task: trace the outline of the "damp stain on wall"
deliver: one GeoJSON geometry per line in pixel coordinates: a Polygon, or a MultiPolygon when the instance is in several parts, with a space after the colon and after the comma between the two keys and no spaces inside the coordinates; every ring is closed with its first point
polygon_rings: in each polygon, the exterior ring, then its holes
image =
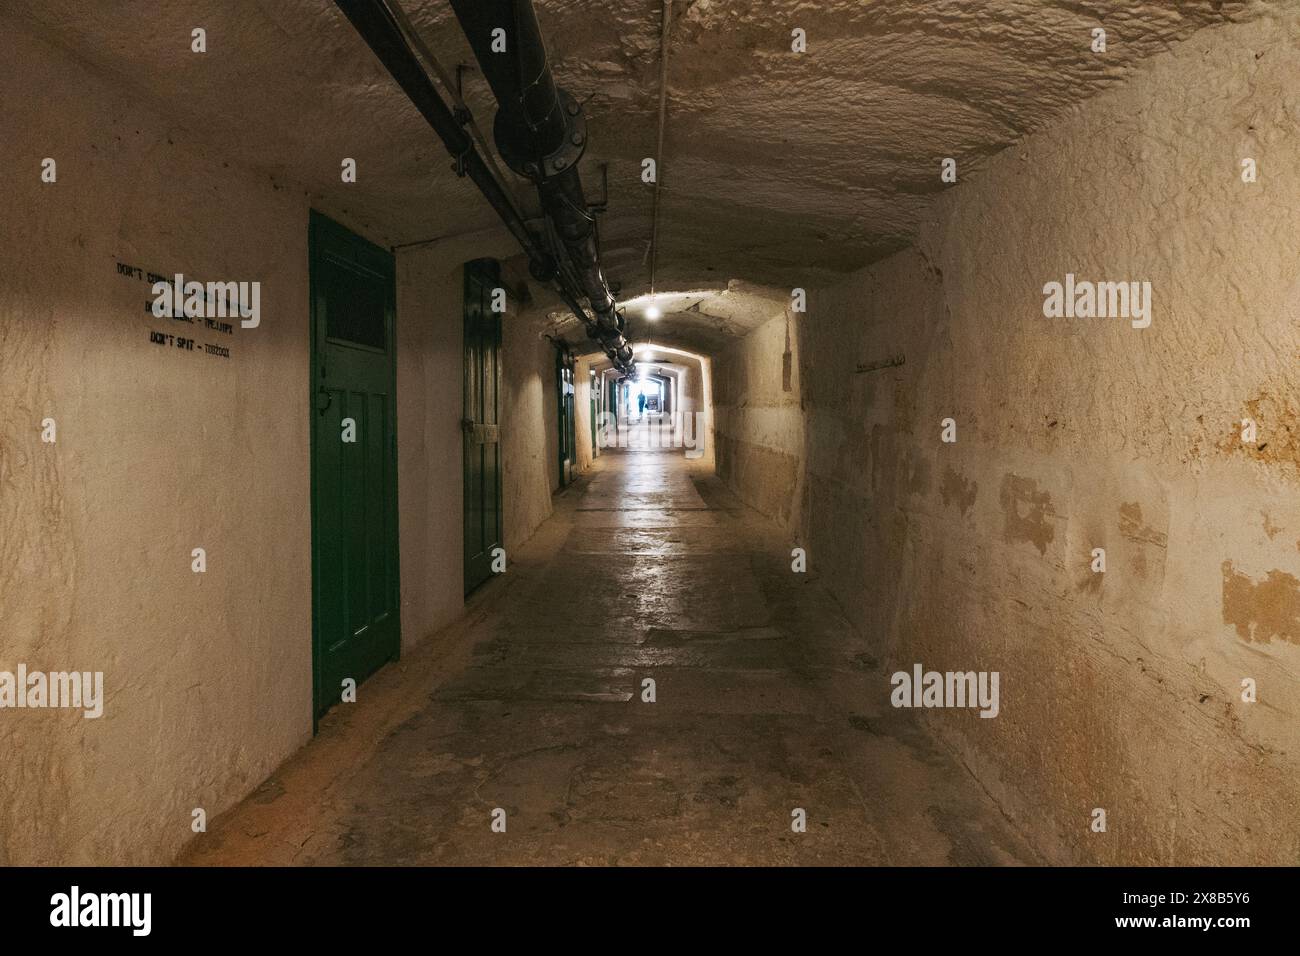
{"type": "Polygon", "coordinates": [[[927,458],[915,457],[908,462],[910,467],[907,482],[908,491],[914,495],[922,496],[929,492],[931,484],[930,462],[927,458]]]}
{"type": "Polygon", "coordinates": [[[1269,570],[1262,580],[1254,581],[1250,576],[1236,571],[1232,561],[1223,561],[1223,619],[1225,624],[1233,626],[1241,639],[1255,643],[1270,643],[1275,638],[1291,643],[1300,643],[1300,579],[1289,573],[1277,569],[1269,570]]]}
{"type": "Polygon", "coordinates": [[[1055,539],[1055,528],[1051,520],[1055,514],[1050,495],[1045,491],[1039,491],[1036,480],[1008,473],[1003,478],[999,499],[1004,511],[1004,539],[1009,543],[1024,541],[1032,544],[1044,555],[1048,546],[1055,539]]]}
{"type": "Polygon", "coordinates": [[[1122,504],[1119,510],[1119,528],[1122,535],[1131,540],[1155,545],[1162,548],[1167,547],[1167,537],[1166,533],[1159,531],[1144,523],[1142,508],[1138,502],[1122,504]]]}
{"type": "Polygon", "coordinates": [[[1227,424],[1226,435],[1217,443],[1220,450],[1229,454],[1243,454],[1264,464],[1283,467],[1293,478],[1300,466],[1300,406],[1292,396],[1295,387],[1287,381],[1272,389],[1263,391],[1244,403],[1244,413],[1240,423],[1235,420],[1227,424]],[[1255,433],[1253,442],[1242,439],[1246,420],[1254,423],[1255,433]]]}
{"type": "Polygon", "coordinates": [[[946,467],[941,486],[941,494],[945,506],[955,504],[963,516],[967,514],[975,502],[977,494],[977,483],[950,467],[946,467]]]}

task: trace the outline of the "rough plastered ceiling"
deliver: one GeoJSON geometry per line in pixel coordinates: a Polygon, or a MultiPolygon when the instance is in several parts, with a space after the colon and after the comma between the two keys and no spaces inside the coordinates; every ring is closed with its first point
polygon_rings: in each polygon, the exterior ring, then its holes
{"type": "MultiPolygon", "coordinates": [[[[1122,78],[1137,62],[1208,25],[1258,14],[1263,0],[816,0],[673,0],[657,290],[721,290],[715,301],[668,311],[655,332],[704,353],[750,326],[739,303],[751,287],[808,287],[903,247],[939,183],[940,158],[957,158],[962,178],[977,173],[981,160],[1122,78]],[[1107,29],[1107,53],[1090,52],[1091,30],[1107,29]],[[791,30],[806,30],[808,52],[791,52],[791,30]]],[[[329,0],[170,0],[154,3],[71,0],[0,0],[1,8],[152,103],[188,142],[223,153],[321,196],[376,238],[394,245],[496,228],[497,218],[469,183],[452,174],[445,149],[329,0]],[[197,25],[208,31],[208,53],[190,53],[189,32],[197,25]],[[358,160],[356,185],[339,182],[342,156],[358,160]]],[[[557,79],[586,102],[592,144],[582,165],[590,199],[600,193],[600,166],[607,163],[609,205],[600,225],[606,272],[626,297],[646,291],[652,190],[640,180],[641,160],[654,154],[658,124],[661,0],[535,0],[557,79]]],[[[403,7],[445,67],[474,61],[445,0],[402,0],[403,7]]],[[[467,72],[465,96],[482,128],[489,129],[494,106],[481,76],[467,72]]],[[[772,303],[765,292],[747,310],[770,317],[772,303]]],[[[537,208],[528,188],[514,186],[526,213],[537,208]]]]}

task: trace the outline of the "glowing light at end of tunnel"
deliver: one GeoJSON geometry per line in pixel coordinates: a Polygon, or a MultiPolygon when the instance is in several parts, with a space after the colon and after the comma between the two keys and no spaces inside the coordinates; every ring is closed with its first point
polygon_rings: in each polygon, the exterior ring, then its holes
{"type": "Polygon", "coordinates": [[[645,318],[648,320],[656,320],[660,318],[662,314],[658,307],[651,305],[645,311],[645,318]]]}

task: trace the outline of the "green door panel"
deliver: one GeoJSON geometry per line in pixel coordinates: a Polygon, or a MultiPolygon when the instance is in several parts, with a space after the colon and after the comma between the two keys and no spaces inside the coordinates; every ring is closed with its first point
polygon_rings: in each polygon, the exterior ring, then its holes
{"type": "Polygon", "coordinates": [[[311,368],[312,403],[311,456],[313,590],[313,682],[315,719],[340,700],[345,679],[360,683],[400,651],[395,395],[395,273],[393,255],[314,211],[310,221],[311,368]]]}

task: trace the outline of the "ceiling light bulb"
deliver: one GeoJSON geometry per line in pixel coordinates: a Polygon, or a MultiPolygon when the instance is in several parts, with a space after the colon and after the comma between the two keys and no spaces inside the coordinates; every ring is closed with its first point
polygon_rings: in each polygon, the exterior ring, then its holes
{"type": "Polygon", "coordinates": [[[649,320],[656,320],[660,318],[662,313],[658,308],[652,305],[647,308],[645,312],[645,317],[649,320]]]}

